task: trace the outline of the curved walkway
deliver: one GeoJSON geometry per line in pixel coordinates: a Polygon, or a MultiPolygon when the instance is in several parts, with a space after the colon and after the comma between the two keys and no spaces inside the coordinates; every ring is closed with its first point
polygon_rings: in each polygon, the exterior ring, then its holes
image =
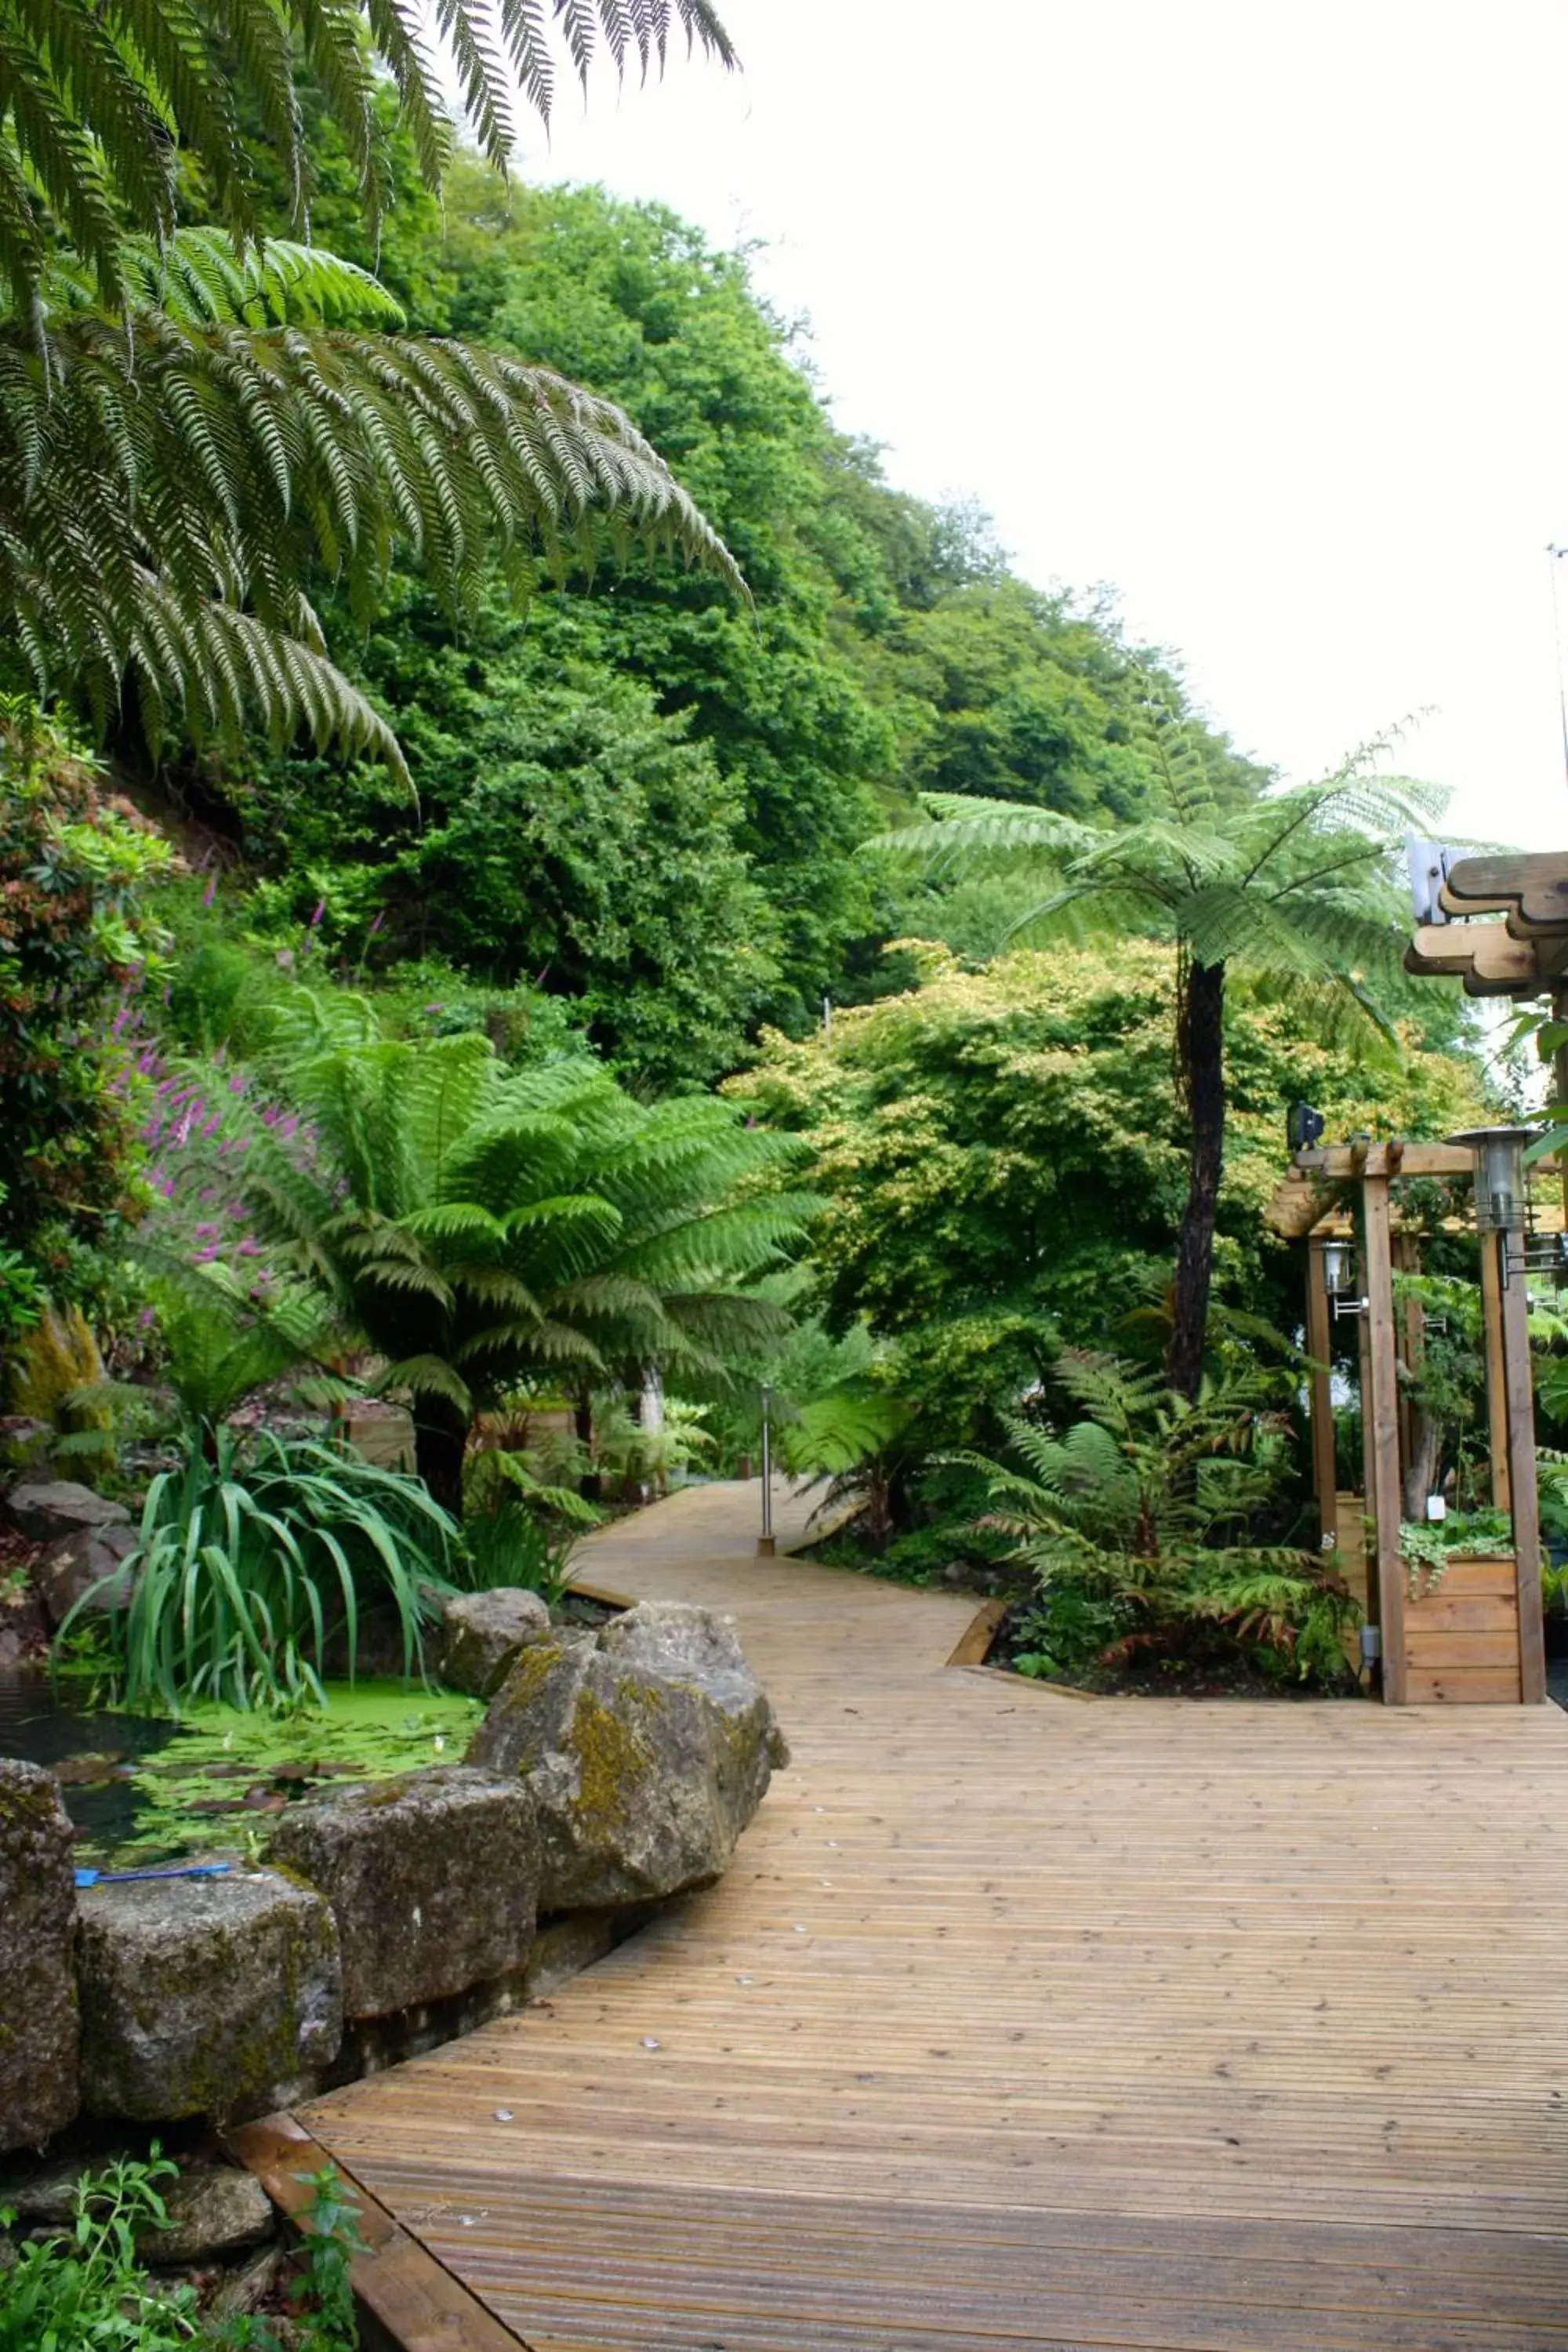
{"type": "Polygon", "coordinates": [[[1007,2352],[1007,2347],[1141,2347],[1142,2352],[1529,2352],[1568,2346],[1568,1721],[1555,1707],[1386,1710],[1360,1705],[1086,1702],[945,1663],[973,1612],[971,1603],[752,1554],[756,1486],[694,1489],[595,1538],[588,1575],[608,1587],[731,1609],[795,1749],[721,1886],[685,1903],[548,2001],[305,2110],[309,2128],[535,2352],[1007,2352]]]}

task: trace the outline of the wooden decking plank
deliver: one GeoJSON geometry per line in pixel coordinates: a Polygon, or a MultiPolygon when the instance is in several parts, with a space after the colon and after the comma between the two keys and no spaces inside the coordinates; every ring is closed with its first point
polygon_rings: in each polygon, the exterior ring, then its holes
{"type": "Polygon", "coordinates": [[[1568,1727],[1555,1710],[1074,1700],[948,1661],[974,1622],[973,1602],[754,1557],[721,1490],[707,1489],[595,1539],[598,1581],[732,1610],[795,1749],[723,1885],[682,1905],[548,2001],[421,2060],[315,2103],[316,2137],[540,2352],[1534,2352],[1568,2347],[1568,2007],[1557,1985],[1568,1933],[1568,1727]]]}
{"type": "Polygon", "coordinates": [[[306,2228],[313,2193],[305,2177],[333,2164],[357,2207],[356,2225],[367,2250],[352,2260],[350,2276],[368,2352],[538,2352],[507,2327],[419,2240],[401,2226],[338,2159],[289,2116],[277,2115],[229,2130],[225,2143],[235,2157],[258,2177],[280,2211],[306,2228]]]}

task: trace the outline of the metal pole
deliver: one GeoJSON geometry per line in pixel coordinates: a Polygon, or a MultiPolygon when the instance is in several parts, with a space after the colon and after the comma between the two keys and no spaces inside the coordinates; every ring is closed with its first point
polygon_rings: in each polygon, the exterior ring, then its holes
{"type": "Polygon", "coordinates": [[[762,1412],[762,1528],[758,1548],[758,1557],[769,1558],[775,1556],[775,1545],[773,1526],[771,1480],[772,1476],[771,1439],[771,1387],[763,1386],[761,1391],[762,1412]]]}

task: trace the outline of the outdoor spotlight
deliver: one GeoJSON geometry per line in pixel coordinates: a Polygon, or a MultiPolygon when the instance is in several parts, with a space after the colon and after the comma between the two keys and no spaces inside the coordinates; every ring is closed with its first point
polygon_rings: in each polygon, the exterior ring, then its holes
{"type": "Polygon", "coordinates": [[[1515,1234],[1523,1232],[1528,1219],[1523,1157],[1525,1147],[1535,1139],[1536,1129],[1501,1125],[1469,1129],[1449,1139],[1454,1144],[1468,1147],[1475,1154],[1476,1213],[1479,1231],[1515,1234]]]}
{"type": "Polygon", "coordinates": [[[1330,1241],[1321,1249],[1323,1287],[1331,1297],[1344,1297],[1353,1290],[1353,1254],[1351,1244],[1344,1241],[1330,1241]]]}
{"type": "Polygon", "coordinates": [[[1303,1101],[1298,1100],[1289,1106],[1287,1121],[1288,1145],[1292,1153],[1313,1147],[1324,1133],[1325,1122],[1323,1115],[1303,1101]]]}

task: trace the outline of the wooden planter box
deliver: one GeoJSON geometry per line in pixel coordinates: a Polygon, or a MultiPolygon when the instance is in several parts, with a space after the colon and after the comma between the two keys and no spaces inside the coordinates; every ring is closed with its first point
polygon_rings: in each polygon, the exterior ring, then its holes
{"type": "Polygon", "coordinates": [[[1408,1703],[1520,1703],[1521,1696],[1519,1604],[1516,1563],[1511,1555],[1451,1556],[1438,1587],[1405,1600],[1405,1642],[1408,1703]]]}

